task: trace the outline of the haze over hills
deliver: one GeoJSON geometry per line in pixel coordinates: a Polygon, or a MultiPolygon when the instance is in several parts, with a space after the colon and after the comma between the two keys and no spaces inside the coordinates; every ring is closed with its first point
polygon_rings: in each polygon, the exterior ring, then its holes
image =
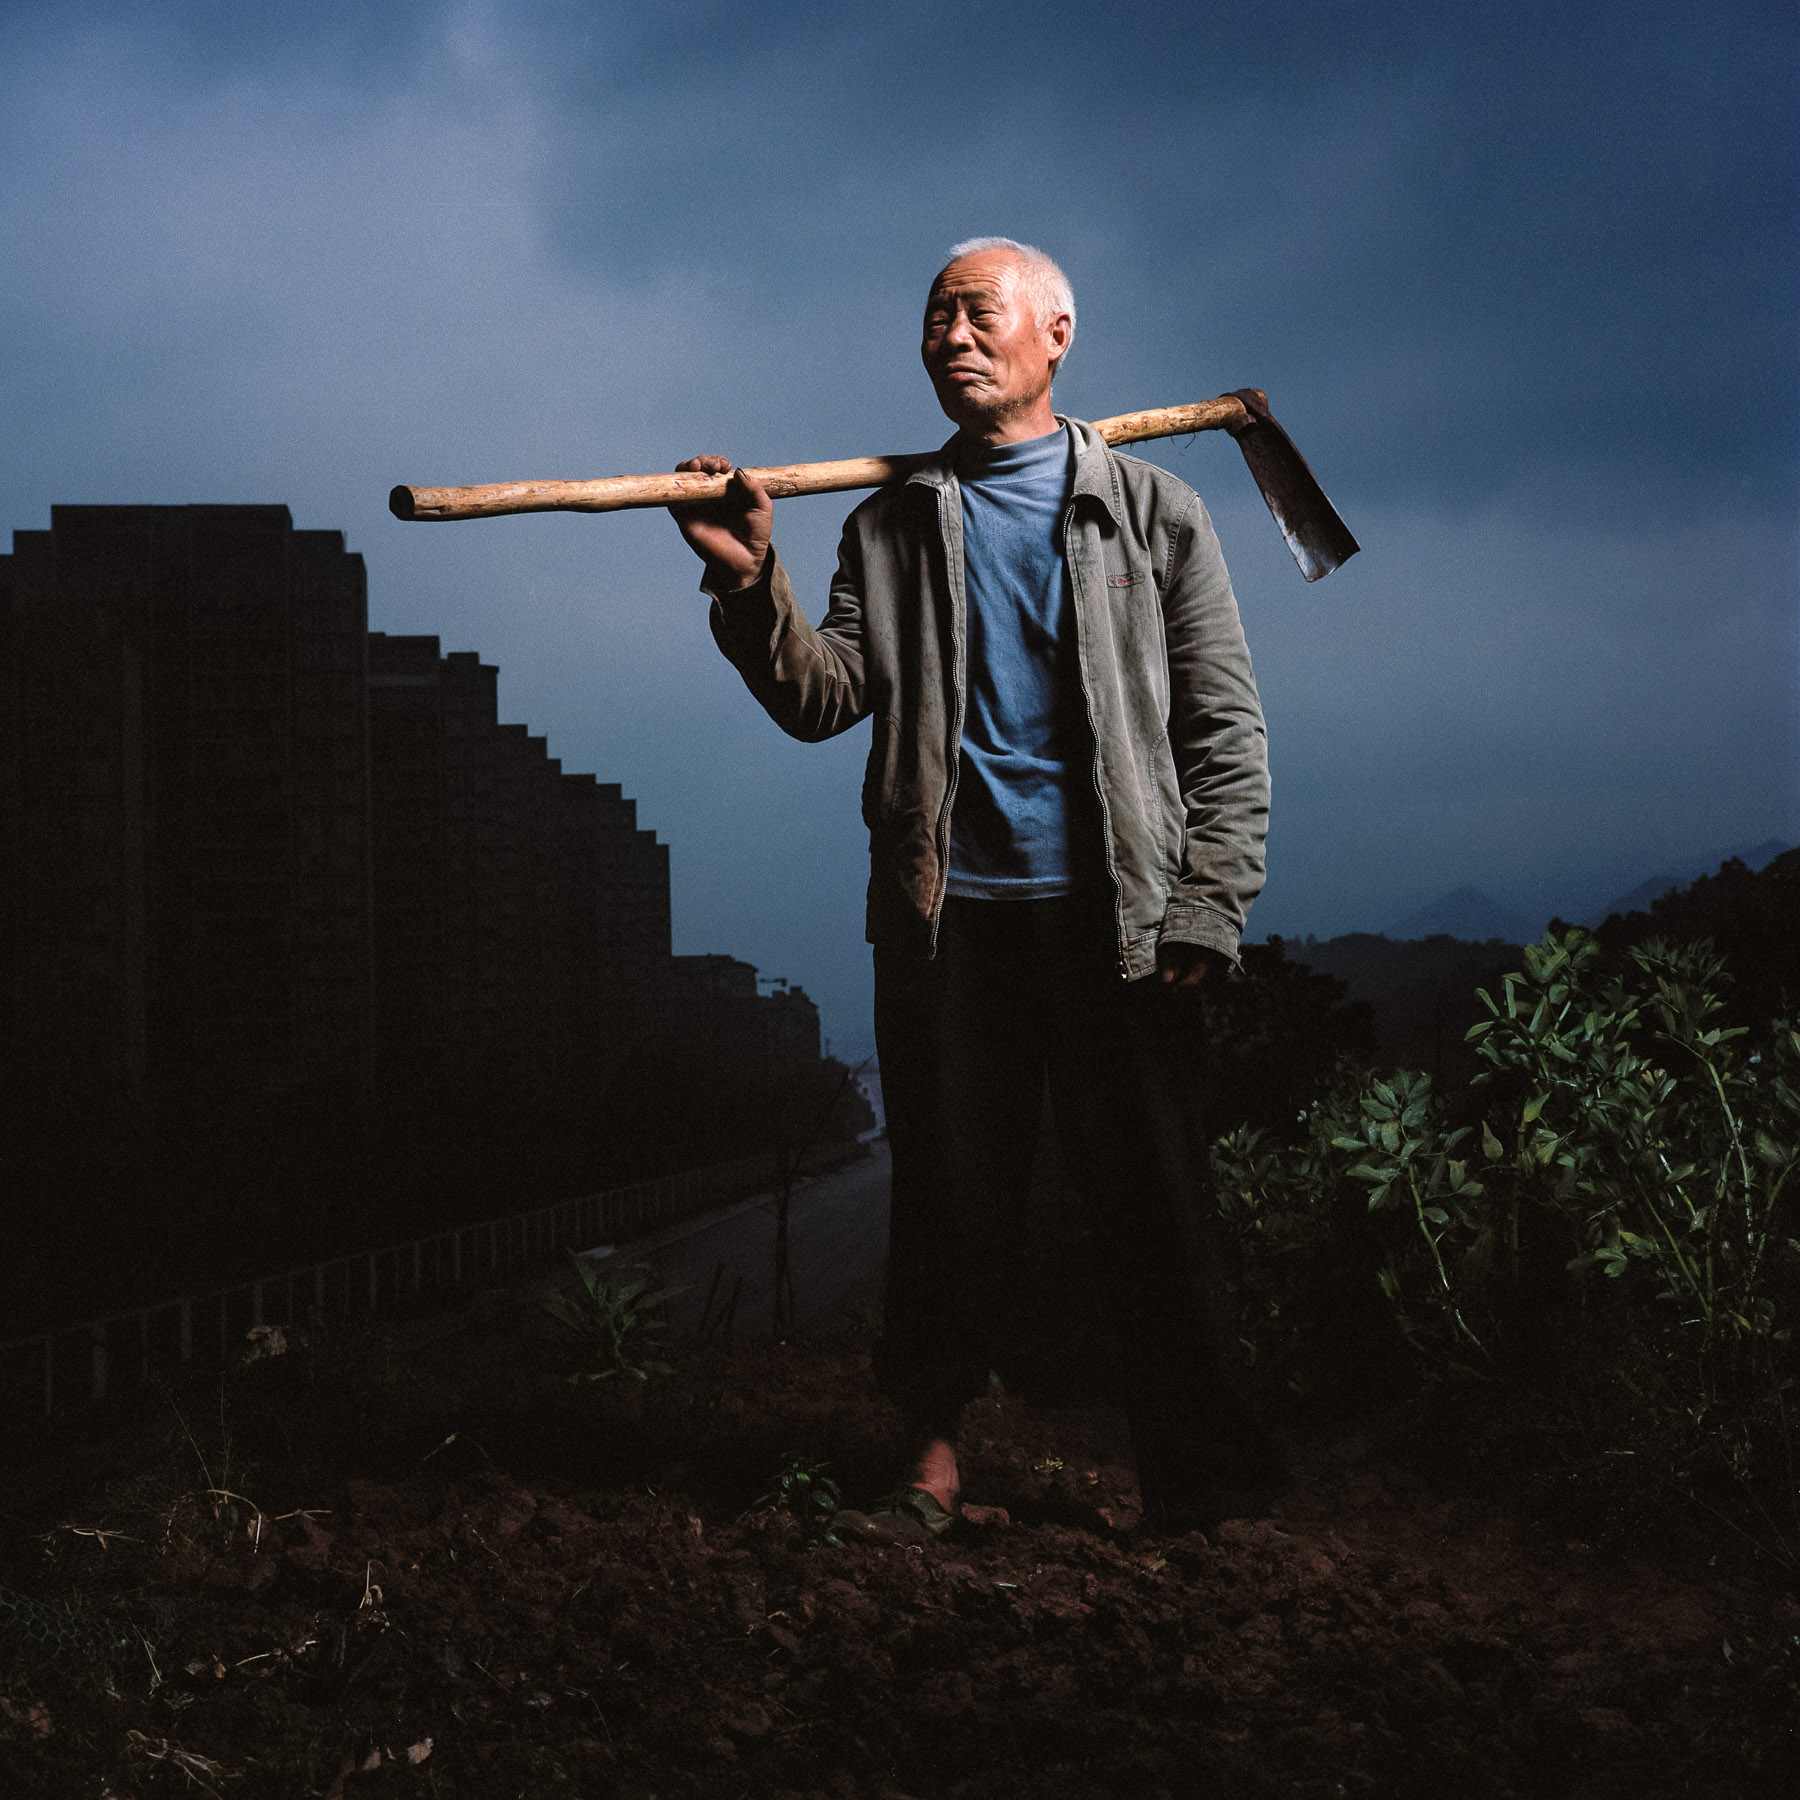
{"type": "MultiPolygon", "coordinates": [[[[1473,938],[1507,919],[1507,913],[1479,891],[1465,887],[1395,925],[1390,934],[1350,933],[1326,939],[1283,939],[1274,967],[1290,962],[1343,982],[1348,1003],[1366,1005],[1380,1060],[1427,1071],[1435,1080],[1461,1081],[1477,1072],[1478,1055],[1467,1042],[1467,1029],[1485,1014],[1481,993],[1495,994],[1508,972],[1521,967],[1518,936],[1473,938]],[[1422,937],[1406,934],[1444,925],[1422,937]]],[[[1594,927],[1601,953],[1611,959],[1660,939],[1673,943],[1708,940],[1725,964],[1718,988],[1733,1024],[1755,1025],[1800,1012],[1800,851],[1765,842],[1742,850],[1689,881],[1670,876],[1649,879],[1622,897],[1594,927]]],[[[1246,961],[1248,974],[1267,973],[1265,964],[1246,961]]]]}
{"type": "Polygon", "coordinates": [[[1468,942],[1480,943],[1496,939],[1516,944],[1534,941],[1540,934],[1523,915],[1513,912],[1474,887],[1465,884],[1390,926],[1382,935],[1397,941],[1412,941],[1442,935],[1468,942]]]}
{"type": "Polygon", "coordinates": [[[1727,851],[1721,857],[1684,864],[1678,873],[1660,873],[1645,880],[1577,922],[1596,928],[1610,915],[1649,910],[1651,903],[1675,888],[1684,888],[1701,876],[1714,873],[1723,861],[1739,859],[1754,873],[1792,847],[1779,839],[1768,838],[1756,844],[1727,851]]]}
{"type": "MultiPolygon", "coordinates": [[[[1406,942],[1444,936],[1473,944],[1498,940],[1516,945],[1536,941],[1549,921],[1537,924],[1473,886],[1463,885],[1405,916],[1379,934],[1394,942],[1406,942]]],[[[1696,858],[1644,879],[1598,908],[1571,908],[1563,915],[1591,928],[1600,926],[1609,915],[1648,910],[1652,902],[1674,889],[1684,888],[1701,876],[1713,874],[1725,861],[1737,859],[1756,872],[1792,846],[1772,836],[1753,844],[1736,847],[1709,858],[1696,858]]]]}

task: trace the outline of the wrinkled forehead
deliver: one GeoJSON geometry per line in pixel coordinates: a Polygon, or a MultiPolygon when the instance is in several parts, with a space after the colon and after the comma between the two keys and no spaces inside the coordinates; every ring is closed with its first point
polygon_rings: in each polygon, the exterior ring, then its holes
{"type": "Polygon", "coordinates": [[[1003,301],[1009,297],[1021,274],[1018,260],[1008,251],[978,253],[951,261],[934,279],[927,298],[928,309],[937,301],[957,298],[972,299],[978,296],[990,296],[1003,301]]]}

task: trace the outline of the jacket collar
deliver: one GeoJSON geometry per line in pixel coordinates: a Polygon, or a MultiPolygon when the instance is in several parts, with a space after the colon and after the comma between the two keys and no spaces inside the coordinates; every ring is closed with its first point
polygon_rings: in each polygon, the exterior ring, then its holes
{"type": "Polygon", "coordinates": [[[1072,496],[1076,500],[1087,498],[1097,503],[1110,517],[1115,527],[1123,527],[1122,506],[1117,468],[1110,448],[1089,423],[1071,419],[1064,422],[1070,425],[1075,447],[1075,468],[1072,496]]]}
{"type": "MultiPolygon", "coordinates": [[[[1075,461],[1071,498],[1075,502],[1090,500],[1098,504],[1118,527],[1122,523],[1117,478],[1109,446],[1088,423],[1058,414],[1058,424],[1070,427],[1074,443],[1075,461]]],[[[942,494],[954,486],[953,453],[954,435],[907,476],[905,485],[931,488],[942,494]]]]}

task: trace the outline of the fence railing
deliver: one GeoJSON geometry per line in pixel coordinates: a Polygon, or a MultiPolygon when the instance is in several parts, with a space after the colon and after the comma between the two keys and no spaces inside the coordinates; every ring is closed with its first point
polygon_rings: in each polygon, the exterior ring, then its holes
{"type": "MultiPolygon", "coordinates": [[[[553,1263],[561,1254],[640,1234],[769,1186],[777,1172],[777,1158],[767,1153],[588,1195],[394,1244],[312,1263],[196,1296],[180,1297],[0,1343],[0,1408],[56,1411],[139,1385],[161,1363],[202,1361],[222,1365],[254,1327],[299,1325],[314,1315],[358,1317],[421,1311],[502,1277],[553,1263]]],[[[806,1161],[809,1168],[828,1166],[854,1152],[853,1146],[828,1146],[806,1161]]]]}

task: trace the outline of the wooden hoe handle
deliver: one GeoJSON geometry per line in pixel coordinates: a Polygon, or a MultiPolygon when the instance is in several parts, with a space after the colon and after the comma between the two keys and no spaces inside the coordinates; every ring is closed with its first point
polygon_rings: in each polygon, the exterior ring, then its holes
{"type": "MultiPolygon", "coordinates": [[[[730,476],[694,472],[611,477],[591,480],[535,480],[466,487],[394,487],[388,503],[395,517],[409,521],[446,521],[540,511],[604,512],[718,499],[724,495],[730,476]]],[[[902,476],[929,459],[929,455],[904,455],[749,469],[775,499],[875,487],[902,476]]],[[[1243,401],[1232,395],[1195,404],[1136,412],[1095,422],[1093,427],[1110,446],[1216,429],[1242,430],[1254,422],[1243,401]]]]}

